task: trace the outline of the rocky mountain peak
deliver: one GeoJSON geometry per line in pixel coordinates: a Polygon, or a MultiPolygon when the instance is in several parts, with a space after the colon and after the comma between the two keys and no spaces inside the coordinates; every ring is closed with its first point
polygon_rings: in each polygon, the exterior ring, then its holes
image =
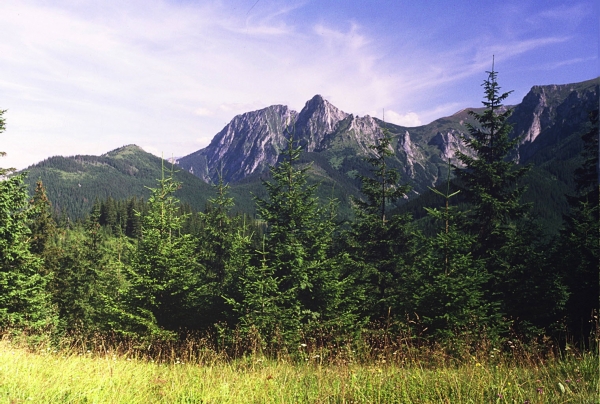
{"type": "Polygon", "coordinates": [[[335,133],[338,128],[340,123],[351,115],[340,110],[334,106],[320,95],[315,95],[312,99],[307,102],[299,114],[295,124],[295,131],[298,135],[298,139],[301,139],[302,144],[309,152],[321,150],[330,139],[328,135],[335,133]]]}
{"type": "MultiPolygon", "coordinates": [[[[210,145],[177,161],[181,167],[208,182],[214,182],[222,166],[225,181],[234,182],[256,173],[261,173],[277,163],[280,153],[286,146],[286,139],[290,132],[305,152],[320,153],[337,168],[361,164],[361,158],[374,152],[371,148],[382,136],[383,122],[367,115],[362,117],[344,112],[333,105],[322,96],[317,94],[308,101],[299,113],[283,105],[275,105],[259,110],[238,115],[214,137],[210,145]]],[[[520,146],[516,157],[520,163],[525,163],[539,150],[560,140],[587,121],[587,112],[598,105],[598,79],[566,85],[534,86],[519,105],[513,106],[513,115],[509,118],[513,128],[513,136],[520,138],[520,146]]],[[[449,159],[457,165],[456,152],[471,153],[460,137],[466,130],[466,123],[474,121],[468,111],[481,111],[482,107],[473,109],[464,109],[450,116],[439,119],[421,127],[407,128],[390,124],[394,140],[396,158],[407,176],[417,181],[433,184],[438,179],[439,164],[446,165],[449,159]]]]}
{"type": "Polygon", "coordinates": [[[178,160],[177,164],[191,173],[209,182],[215,181],[218,176],[217,172],[223,167],[223,176],[226,181],[236,181],[254,173],[263,171],[271,165],[276,164],[280,149],[284,149],[287,130],[297,119],[297,112],[282,105],[274,105],[263,109],[238,115],[215,136],[208,147],[178,160]]]}

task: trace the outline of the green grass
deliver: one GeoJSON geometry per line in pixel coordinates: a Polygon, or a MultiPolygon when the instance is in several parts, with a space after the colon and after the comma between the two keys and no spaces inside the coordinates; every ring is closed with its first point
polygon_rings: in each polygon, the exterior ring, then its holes
{"type": "Polygon", "coordinates": [[[435,364],[409,356],[389,354],[387,360],[381,358],[359,362],[346,355],[328,359],[314,353],[304,355],[304,359],[267,359],[257,354],[230,361],[210,351],[199,350],[200,354],[188,355],[193,361],[189,362],[173,353],[159,355],[159,363],[149,357],[125,352],[116,354],[108,350],[91,351],[74,349],[58,351],[48,348],[29,349],[22,345],[5,340],[0,343],[0,403],[311,403],[598,403],[598,356],[590,353],[544,358],[524,355],[520,359],[504,354],[490,354],[471,356],[458,362],[435,364]]]}

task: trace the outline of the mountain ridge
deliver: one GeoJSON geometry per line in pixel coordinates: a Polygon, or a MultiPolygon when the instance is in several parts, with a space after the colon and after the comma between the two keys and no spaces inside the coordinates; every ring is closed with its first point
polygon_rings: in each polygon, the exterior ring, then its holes
{"type": "MultiPolygon", "coordinates": [[[[313,164],[309,174],[313,183],[322,183],[330,191],[322,191],[320,197],[334,196],[339,199],[342,211],[350,212],[350,195],[360,195],[360,175],[369,175],[369,166],[364,160],[385,128],[391,132],[394,154],[389,161],[389,166],[399,170],[403,181],[413,187],[409,200],[418,197],[448,177],[448,160],[456,164],[455,150],[467,151],[460,137],[467,132],[466,123],[474,122],[468,111],[481,111],[482,108],[464,108],[453,114],[416,127],[406,127],[385,122],[368,115],[361,117],[341,110],[319,95],[314,95],[299,113],[283,105],[275,105],[237,115],[214,137],[208,146],[178,159],[176,163],[182,172],[180,180],[196,189],[186,201],[201,210],[212,191],[207,183],[215,183],[220,175],[229,184],[241,210],[253,211],[251,193],[261,193],[261,181],[269,177],[269,168],[277,163],[280,153],[286,147],[286,137],[292,134],[304,151],[301,164],[313,164]]],[[[577,164],[581,143],[579,136],[586,128],[588,111],[598,107],[598,78],[583,82],[562,85],[534,86],[521,102],[512,106],[513,135],[522,138],[515,157],[520,164],[533,163],[535,172],[531,176],[531,193],[536,192],[535,198],[551,198],[553,205],[544,214],[558,219],[566,205],[563,194],[572,189],[571,172],[577,164]],[[554,189],[552,196],[541,197],[544,187],[554,189]]],[[[143,194],[148,186],[155,186],[161,166],[165,163],[134,145],[128,145],[98,156],[51,157],[29,168],[31,190],[39,177],[56,190],[48,196],[57,205],[77,204],[77,215],[83,214],[96,197],[122,197],[126,193],[143,194]],[[81,187],[99,189],[83,196],[81,187]],[[81,202],[66,202],[70,198],[81,202]]]]}

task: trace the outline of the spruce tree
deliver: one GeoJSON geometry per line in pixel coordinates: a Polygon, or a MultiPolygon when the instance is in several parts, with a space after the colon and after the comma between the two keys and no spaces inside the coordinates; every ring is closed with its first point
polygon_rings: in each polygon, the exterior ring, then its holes
{"type": "Polygon", "coordinates": [[[246,227],[243,216],[231,216],[231,210],[234,205],[234,200],[229,195],[229,186],[223,182],[221,174],[218,183],[214,185],[217,195],[209,199],[205,212],[198,213],[199,230],[197,238],[198,242],[196,252],[199,262],[205,270],[203,274],[201,290],[205,300],[204,311],[207,323],[213,324],[227,320],[227,311],[230,307],[226,304],[225,295],[230,299],[237,297],[236,291],[238,287],[235,278],[241,274],[249,264],[251,235],[247,233],[246,227]]]}
{"type": "Polygon", "coordinates": [[[277,280],[282,299],[275,299],[283,302],[279,315],[273,320],[286,325],[282,330],[289,342],[299,337],[298,333],[302,326],[317,320],[325,320],[332,315],[338,282],[335,272],[331,270],[331,263],[329,255],[334,227],[331,215],[319,205],[315,193],[317,185],[308,185],[308,173],[310,166],[299,168],[295,167],[300,157],[300,147],[296,146],[293,135],[289,135],[286,150],[281,154],[282,159],[276,167],[271,167],[271,180],[263,182],[268,194],[266,199],[256,198],[258,216],[268,224],[265,243],[266,251],[266,265],[273,271],[273,275],[277,280]]]}
{"type": "Polygon", "coordinates": [[[31,231],[31,251],[41,257],[44,258],[47,249],[56,231],[56,223],[52,216],[52,205],[46,194],[46,190],[41,180],[36,181],[36,187],[33,198],[30,201],[32,211],[30,227],[31,231]]]}
{"type": "Polygon", "coordinates": [[[567,326],[576,339],[585,344],[593,328],[592,318],[598,313],[599,304],[598,297],[598,267],[600,259],[600,216],[599,201],[600,197],[598,140],[599,136],[598,115],[598,109],[589,113],[590,123],[590,128],[583,136],[582,164],[575,171],[576,194],[567,196],[571,209],[565,217],[565,222],[561,231],[559,239],[554,248],[553,262],[563,276],[568,287],[569,295],[567,305],[567,326]]]}
{"type": "Polygon", "coordinates": [[[414,272],[413,263],[416,250],[416,239],[409,214],[389,215],[389,211],[395,202],[406,196],[410,189],[408,185],[399,183],[400,176],[397,170],[390,168],[388,161],[394,154],[391,144],[391,135],[385,127],[377,144],[371,146],[374,155],[365,160],[371,164],[371,176],[361,176],[362,188],[365,199],[354,199],[356,218],[345,238],[346,248],[353,263],[351,272],[357,283],[355,293],[365,296],[366,300],[363,304],[363,314],[374,320],[384,320],[390,316],[403,316],[412,309],[414,272]]]}
{"type": "Polygon", "coordinates": [[[530,167],[519,167],[513,159],[520,139],[510,137],[512,129],[508,119],[513,111],[502,105],[511,92],[500,93],[500,87],[497,81],[497,72],[492,68],[483,84],[485,110],[481,113],[470,111],[477,124],[467,124],[468,134],[461,137],[471,153],[456,152],[461,164],[454,167],[457,182],[470,206],[463,229],[476,237],[472,250],[474,258],[484,261],[490,279],[485,286],[485,296],[489,304],[498,308],[496,318],[503,318],[507,322],[497,321],[493,332],[506,332],[510,326],[514,331],[529,335],[540,333],[540,327],[546,326],[561,308],[564,292],[557,275],[545,262],[541,234],[535,231],[535,222],[529,217],[530,205],[520,201],[526,188],[519,183],[530,167]]]}
{"type": "Polygon", "coordinates": [[[114,319],[116,312],[122,311],[123,307],[118,304],[120,294],[125,287],[123,276],[120,275],[120,269],[116,252],[109,243],[109,239],[98,222],[98,217],[92,215],[83,226],[60,231],[52,244],[48,249],[45,259],[45,264],[52,276],[48,286],[55,306],[59,315],[59,330],[72,334],[87,335],[99,331],[118,331],[123,328],[114,319]]]}
{"type": "Polygon", "coordinates": [[[174,180],[172,173],[166,178],[163,173],[157,188],[151,188],[151,195],[148,201],[148,210],[144,215],[140,215],[142,224],[141,235],[132,258],[129,280],[131,285],[128,292],[131,310],[134,314],[131,318],[132,331],[142,334],[160,334],[164,330],[176,331],[182,329],[197,329],[203,325],[198,323],[199,299],[199,284],[201,269],[194,252],[196,242],[190,234],[182,234],[181,227],[185,217],[178,214],[179,200],[172,195],[181,185],[174,180]]]}
{"type": "Polygon", "coordinates": [[[441,226],[435,235],[424,240],[424,247],[417,262],[419,273],[419,287],[416,296],[416,312],[426,333],[438,339],[446,340],[469,334],[476,334],[489,325],[493,307],[485,302],[483,288],[488,279],[481,260],[476,260],[470,252],[476,237],[460,231],[460,224],[464,217],[464,212],[460,212],[456,206],[451,206],[450,201],[452,197],[457,195],[460,191],[451,192],[450,171],[445,192],[430,188],[435,193],[443,197],[446,205],[442,208],[425,208],[429,216],[441,226]]]}
{"type": "MultiPolygon", "coordinates": [[[[41,272],[42,260],[31,253],[29,241],[31,236],[30,224],[32,212],[25,183],[25,173],[14,174],[16,170],[12,168],[6,169],[0,167],[0,327],[12,327],[21,328],[26,327],[30,330],[39,330],[54,324],[55,318],[46,289],[47,279],[41,272]]],[[[4,111],[0,110],[0,133],[5,130],[4,111]]],[[[6,154],[0,152],[0,157],[6,154]]]]}
{"type": "Polygon", "coordinates": [[[512,127],[508,120],[513,111],[504,107],[502,103],[512,92],[500,93],[500,87],[497,82],[497,73],[492,68],[483,84],[485,96],[483,103],[485,109],[481,114],[470,110],[469,114],[476,120],[478,125],[466,124],[469,134],[462,136],[462,140],[474,155],[470,155],[459,151],[456,154],[462,165],[453,167],[468,200],[472,205],[468,226],[473,234],[477,235],[477,255],[482,256],[491,253],[507,242],[512,236],[510,229],[515,220],[522,218],[530,207],[520,200],[525,188],[518,185],[518,181],[526,174],[530,167],[517,168],[511,154],[516,150],[519,139],[509,137],[512,127]]]}

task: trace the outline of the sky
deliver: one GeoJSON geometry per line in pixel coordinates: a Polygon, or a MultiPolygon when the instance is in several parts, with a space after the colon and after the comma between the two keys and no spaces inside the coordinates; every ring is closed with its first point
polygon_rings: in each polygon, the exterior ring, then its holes
{"type": "Polygon", "coordinates": [[[514,91],[505,103],[518,104],[533,85],[575,83],[600,76],[599,55],[600,2],[593,0],[442,1],[438,0],[307,0],[303,1],[259,0],[103,0],[2,0],[0,7],[0,110],[5,110],[6,130],[0,136],[0,150],[8,154],[0,159],[0,166],[21,169],[55,155],[102,154],[127,144],[137,144],[150,153],[167,158],[184,156],[203,148],[235,115],[282,103],[297,111],[317,93],[345,112],[378,117],[403,126],[419,126],[466,108],[482,106],[482,83],[493,62],[502,91],[514,91]]]}

